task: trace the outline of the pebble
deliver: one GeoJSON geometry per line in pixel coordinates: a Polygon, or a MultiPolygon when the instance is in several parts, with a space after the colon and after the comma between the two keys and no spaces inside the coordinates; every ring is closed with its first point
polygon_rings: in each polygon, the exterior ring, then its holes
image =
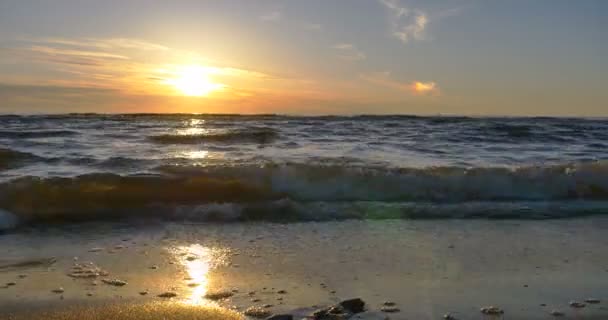
{"type": "Polygon", "coordinates": [[[257,298],[253,299],[250,299],[252,300],[250,301],[255,303],[256,302],[260,302],[261,300],[257,298]]]}
{"type": "Polygon", "coordinates": [[[387,301],[382,304],[385,306],[395,306],[396,304],[396,303],[391,301],[387,301]]]}
{"type": "Polygon", "coordinates": [[[265,308],[271,308],[274,306],[271,304],[266,304],[261,307],[265,308]]]}
{"type": "Polygon", "coordinates": [[[393,313],[400,312],[400,309],[398,307],[392,306],[384,306],[379,309],[383,312],[389,313],[393,313]]]}
{"type": "Polygon", "coordinates": [[[488,307],[483,307],[480,309],[481,313],[488,315],[496,315],[503,314],[504,312],[503,310],[497,307],[493,306],[486,306],[488,307]]]}
{"type": "Polygon", "coordinates": [[[583,308],[587,305],[586,304],[581,302],[575,301],[570,301],[569,305],[574,308],[583,308]]]}
{"type": "Polygon", "coordinates": [[[449,313],[446,314],[442,317],[446,320],[456,320],[456,318],[452,315],[449,313]]]}
{"type": "Polygon", "coordinates": [[[245,315],[250,317],[259,318],[264,318],[269,317],[271,313],[267,310],[263,308],[253,306],[248,308],[244,311],[245,315]]]}
{"type": "Polygon", "coordinates": [[[280,290],[276,292],[279,294],[287,294],[287,291],[285,290],[280,290]]]}
{"type": "Polygon", "coordinates": [[[156,270],[159,268],[158,266],[154,265],[152,266],[150,266],[149,269],[156,270]]]}
{"type": "Polygon", "coordinates": [[[21,274],[17,276],[19,277],[17,278],[23,279],[27,277],[27,275],[25,274],[21,274]]]}
{"type": "Polygon", "coordinates": [[[59,294],[64,292],[65,290],[61,287],[51,290],[54,294],[55,293],[59,294]]]}
{"type": "Polygon", "coordinates": [[[218,300],[228,298],[234,295],[233,294],[231,291],[216,291],[214,292],[207,292],[204,297],[207,299],[214,300],[218,300]]]}
{"type": "Polygon", "coordinates": [[[148,294],[148,293],[147,289],[146,291],[140,291],[139,294],[143,296],[148,294]]]}
{"type": "Polygon", "coordinates": [[[193,256],[190,256],[185,259],[188,261],[193,261],[197,259],[197,258],[193,256]]]}
{"type": "Polygon", "coordinates": [[[351,299],[345,300],[339,303],[340,306],[348,311],[352,313],[358,313],[363,312],[365,307],[365,303],[362,299],[358,298],[353,298],[355,299],[351,299]]]}
{"type": "Polygon", "coordinates": [[[558,310],[552,310],[550,313],[551,315],[555,317],[559,317],[564,316],[564,313],[558,310]]]}
{"type": "Polygon", "coordinates": [[[17,284],[14,282],[10,282],[6,283],[6,286],[14,286],[17,284]]]}
{"type": "Polygon", "coordinates": [[[165,292],[158,295],[158,297],[165,298],[172,298],[177,296],[177,293],[169,291],[167,292],[165,292]]]}
{"type": "Polygon", "coordinates": [[[106,284],[114,286],[123,286],[127,284],[127,283],[128,282],[117,279],[102,279],[102,283],[103,282],[106,284]]]}
{"type": "Polygon", "coordinates": [[[288,314],[276,314],[278,315],[273,315],[265,319],[268,320],[292,320],[294,319],[292,315],[288,314]]]}
{"type": "Polygon", "coordinates": [[[90,293],[85,294],[90,297],[91,296],[93,296],[93,293],[89,292],[90,293]]]}
{"type": "Polygon", "coordinates": [[[188,284],[187,285],[187,286],[193,288],[191,287],[196,287],[200,285],[197,283],[190,283],[188,284]]]}
{"type": "Polygon", "coordinates": [[[585,302],[592,304],[596,304],[600,303],[600,300],[595,298],[589,298],[585,299],[585,302]]]}

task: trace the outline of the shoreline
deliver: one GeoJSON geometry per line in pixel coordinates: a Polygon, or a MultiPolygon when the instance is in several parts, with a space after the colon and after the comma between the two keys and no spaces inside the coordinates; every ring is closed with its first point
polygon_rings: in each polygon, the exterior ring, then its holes
{"type": "Polygon", "coordinates": [[[315,310],[351,298],[362,298],[370,310],[380,311],[386,301],[394,302],[400,312],[386,314],[392,319],[438,319],[449,313],[457,319],[495,319],[481,313],[480,308],[494,305],[504,310],[503,319],[551,319],[550,311],[559,310],[566,315],[560,319],[599,319],[608,317],[607,299],[608,293],[608,240],[604,235],[608,220],[600,216],[568,220],[518,221],[452,220],[410,221],[405,220],[318,222],[283,224],[268,223],[204,224],[167,223],[163,225],[133,226],[111,223],[83,224],[0,235],[0,284],[16,283],[0,290],[0,312],[5,314],[24,309],[45,312],[58,308],[112,304],[134,306],[160,302],[161,307],[215,305],[241,312],[252,306],[265,306],[272,313],[309,314],[315,310]],[[98,275],[82,278],[69,276],[75,265],[93,266],[98,275]],[[570,300],[583,301],[591,297],[601,302],[578,309],[569,306],[570,300]],[[57,259],[48,265],[30,264],[5,268],[11,263],[43,261],[51,257],[57,259]],[[203,296],[230,291],[229,297],[215,301],[203,296]],[[104,283],[103,279],[126,281],[123,286],[104,283]],[[156,296],[166,292],[174,292],[177,296],[169,299],[156,296]],[[51,291],[63,288],[60,294],[51,291]]]}

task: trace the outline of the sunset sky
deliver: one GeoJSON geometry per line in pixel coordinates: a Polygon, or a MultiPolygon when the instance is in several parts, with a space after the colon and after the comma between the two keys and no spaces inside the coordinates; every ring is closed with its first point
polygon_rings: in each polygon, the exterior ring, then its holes
{"type": "Polygon", "coordinates": [[[286,0],[265,1],[237,0],[214,1],[58,0],[52,1],[0,0],[0,113],[126,112],[268,113],[291,114],[444,114],[491,115],[608,116],[608,1],[532,0],[425,1],[403,0],[286,0]]]}

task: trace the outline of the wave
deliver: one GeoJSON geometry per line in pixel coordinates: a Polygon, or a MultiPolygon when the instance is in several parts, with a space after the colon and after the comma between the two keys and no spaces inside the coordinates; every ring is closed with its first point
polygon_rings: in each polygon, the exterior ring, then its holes
{"type": "Polygon", "coordinates": [[[279,135],[276,130],[268,128],[256,128],[252,129],[244,129],[226,132],[225,133],[205,134],[180,135],[176,134],[169,134],[152,136],[148,139],[156,143],[165,144],[195,144],[207,142],[212,143],[257,143],[262,144],[269,143],[277,139],[279,135]]]}
{"type": "Polygon", "coordinates": [[[149,216],[160,216],[170,218],[197,215],[203,220],[241,219],[302,220],[381,217],[408,218],[488,218],[507,217],[528,218],[565,217],[586,214],[608,213],[608,162],[594,162],[557,166],[510,168],[467,168],[447,167],[420,169],[391,169],[379,167],[359,167],[292,164],[253,166],[184,167],[180,166],[157,168],[162,174],[122,176],[115,174],[91,174],[70,178],[53,178],[23,177],[0,184],[0,208],[27,222],[84,220],[149,216]]]}
{"type": "Polygon", "coordinates": [[[6,170],[25,165],[27,162],[38,159],[40,158],[30,153],[21,152],[5,148],[0,148],[0,170],[6,170]]]}
{"type": "Polygon", "coordinates": [[[34,130],[30,131],[24,130],[14,130],[16,131],[9,130],[2,130],[0,133],[0,138],[22,139],[37,138],[58,137],[73,136],[78,134],[78,131],[66,130],[34,130]]]}

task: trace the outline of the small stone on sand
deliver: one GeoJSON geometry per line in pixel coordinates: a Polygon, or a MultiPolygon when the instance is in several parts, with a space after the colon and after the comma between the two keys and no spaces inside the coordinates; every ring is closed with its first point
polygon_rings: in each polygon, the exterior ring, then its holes
{"type": "Polygon", "coordinates": [[[250,317],[259,318],[265,318],[271,315],[270,311],[263,308],[253,306],[248,308],[244,311],[245,315],[250,317]]]}
{"type": "Polygon", "coordinates": [[[285,290],[280,290],[276,292],[279,294],[287,294],[287,291],[285,290]]]}
{"type": "Polygon", "coordinates": [[[193,256],[189,256],[185,259],[188,261],[193,261],[197,259],[197,258],[193,256]]]}
{"type": "Polygon", "coordinates": [[[358,298],[353,298],[355,299],[351,299],[345,300],[339,303],[340,306],[346,310],[352,313],[359,313],[364,311],[365,307],[365,303],[362,299],[358,298]]]}
{"type": "Polygon", "coordinates": [[[213,292],[207,292],[204,297],[207,299],[212,300],[219,300],[231,297],[234,294],[230,291],[215,291],[213,292]]]}
{"type": "Polygon", "coordinates": [[[51,290],[54,294],[55,293],[59,294],[64,292],[65,290],[61,287],[51,290]]]}
{"type": "Polygon", "coordinates": [[[586,304],[581,302],[575,301],[570,301],[569,305],[574,308],[583,308],[587,305],[586,304]]]}
{"type": "Polygon", "coordinates": [[[143,296],[148,294],[148,293],[147,289],[146,291],[140,291],[139,294],[143,296]]]}
{"type": "Polygon", "coordinates": [[[271,308],[274,306],[271,304],[266,304],[261,307],[265,308],[271,308]]]}
{"type": "Polygon", "coordinates": [[[503,314],[504,312],[503,310],[497,307],[493,306],[486,306],[488,307],[483,307],[480,309],[481,313],[488,315],[496,315],[503,314]]]}
{"type": "Polygon", "coordinates": [[[600,303],[600,300],[596,298],[588,298],[584,300],[586,301],[585,302],[589,303],[590,304],[596,304],[600,303]]]}
{"type": "Polygon", "coordinates": [[[93,296],[93,293],[89,292],[86,294],[86,295],[90,297],[93,296]]]}
{"type": "Polygon", "coordinates": [[[384,306],[379,309],[383,312],[389,313],[393,313],[400,312],[400,309],[394,306],[384,306]]]}
{"type": "Polygon", "coordinates": [[[564,313],[558,310],[552,310],[550,313],[551,315],[555,317],[559,317],[564,316],[564,313]]]}
{"type": "Polygon", "coordinates": [[[165,292],[158,295],[158,297],[165,298],[172,298],[177,296],[177,293],[169,291],[167,292],[165,292]]]}
{"type": "Polygon", "coordinates": [[[191,287],[196,287],[200,285],[197,283],[188,283],[187,286],[193,288],[191,287]]]}
{"type": "Polygon", "coordinates": [[[154,265],[152,266],[150,266],[149,269],[155,270],[159,268],[158,266],[154,265]]]}
{"type": "Polygon", "coordinates": [[[396,303],[391,301],[387,301],[382,304],[385,306],[395,306],[396,304],[396,303]]]}
{"type": "Polygon", "coordinates": [[[27,277],[27,275],[25,274],[21,274],[17,276],[19,277],[17,278],[23,279],[27,277]]]}
{"type": "Polygon", "coordinates": [[[17,284],[14,282],[10,282],[6,283],[6,286],[14,286],[17,284]]]}
{"type": "Polygon", "coordinates": [[[448,313],[443,316],[444,320],[456,320],[456,318],[452,315],[449,313],[448,313]]]}
{"type": "Polygon", "coordinates": [[[127,283],[128,282],[117,279],[102,279],[102,281],[106,284],[114,286],[123,286],[127,284],[127,283]]]}

